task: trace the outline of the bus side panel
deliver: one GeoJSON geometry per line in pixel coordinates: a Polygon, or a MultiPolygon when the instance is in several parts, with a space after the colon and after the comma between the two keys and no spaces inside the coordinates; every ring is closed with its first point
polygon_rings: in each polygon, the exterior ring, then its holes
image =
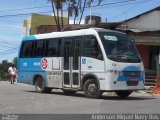
{"type": "Polygon", "coordinates": [[[47,61],[47,68],[45,69],[47,76],[48,87],[58,88],[62,88],[62,61],[61,63],[62,59],[61,57],[49,57],[44,59],[48,60],[47,61]]]}
{"type": "Polygon", "coordinates": [[[34,78],[36,75],[40,75],[45,80],[46,86],[47,88],[48,84],[47,81],[47,77],[46,73],[41,67],[41,58],[20,58],[19,61],[19,69],[18,82],[20,83],[24,83],[33,85],[34,78]]]}
{"type": "Polygon", "coordinates": [[[104,60],[99,60],[94,58],[86,57],[81,57],[81,72],[82,76],[81,74],[82,78],[83,76],[89,74],[87,75],[92,74],[98,78],[100,85],[100,90],[104,90],[106,89],[105,82],[106,82],[105,79],[105,67],[104,60]]]}

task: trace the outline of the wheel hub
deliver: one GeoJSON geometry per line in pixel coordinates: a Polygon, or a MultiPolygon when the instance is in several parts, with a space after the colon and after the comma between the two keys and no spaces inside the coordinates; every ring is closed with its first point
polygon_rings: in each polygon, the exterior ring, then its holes
{"type": "Polygon", "coordinates": [[[88,87],[88,89],[89,93],[94,94],[96,94],[97,90],[97,88],[95,84],[90,84],[88,87]]]}

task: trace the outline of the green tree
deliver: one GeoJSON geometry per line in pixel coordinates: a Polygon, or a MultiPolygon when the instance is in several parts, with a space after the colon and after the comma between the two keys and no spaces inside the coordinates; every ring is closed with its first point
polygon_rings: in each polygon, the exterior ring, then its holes
{"type": "MultiPolygon", "coordinates": [[[[74,24],[75,26],[75,21],[78,16],[80,15],[79,21],[79,25],[80,24],[84,11],[85,8],[87,3],[88,3],[89,7],[91,7],[91,3],[95,1],[93,0],[46,0],[50,2],[51,2],[53,12],[55,21],[56,21],[56,23],[58,31],[61,31],[59,30],[63,29],[64,25],[63,24],[63,11],[64,3],[67,3],[68,5],[68,21],[69,23],[69,18],[74,15],[74,24]],[[59,14],[61,11],[61,20],[60,22],[60,18],[59,14]],[[83,5],[82,7],[82,3],[84,3],[83,5]]],[[[98,5],[104,0],[98,0],[98,4],[96,5],[98,5]]]]}
{"type": "MultiPolygon", "coordinates": [[[[81,21],[84,11],[85,8],[87,3],[88,3],[88,6],[91,7],[92,7],[91,4],[95,1],[93,0],[84,0],[84,3],[82,8],[79,22],[80,25],[81,21]]],[[[98,4],[96,5],[100,5],[100,3],[104,0],[98,0],[98,4]]]]}
{"type": "Polygon", "coordinates": [[[66,3],[67,0],[49,0],[47,1],[51,2],[53,14],[54,14],[54,19],[55,19],[58,31],[60,31],[63,27],[63,4],[66,3]],[[60,22],[60,18],[59,14],[61,11],[61,20],[60,22]]]}
{"type": "Polygon", "coordinates": [[[3,60],[1,64],[0,65],[0,78],[5,79],[9,78],[8,77],[8,69],[11,63],[9,62],[7,61],[9,60],[3,60]]]}
{"type": "Polygon", "coordinates": [[[68,0],[68,20],[69,22],[69,17],[72,17],[74,14],[74,26],[75,24],[76,17],[78,17],[79,13],[79,7],[81,3],[81,0],[75,1],[77,0],[68,0]]]}
{"type": "Polygon", "coordinates": [[[13,59],[13,63],[17,69],[17,67],[18,57],[16,57],[13,59]]]}

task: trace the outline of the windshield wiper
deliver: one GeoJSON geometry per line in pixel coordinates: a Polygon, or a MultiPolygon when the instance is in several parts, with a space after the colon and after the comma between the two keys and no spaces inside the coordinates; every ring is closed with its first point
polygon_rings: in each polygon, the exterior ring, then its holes
{"type": "Polygon", "coordinates": [[[123,59],[127,60],[129,58],[125,55],[109,55],[108,58],[113,59],[123,59]]]}
{"type": "Polygon", "coordinates": [[[125,60],[129,59],[127,55],[116,55],[117,58],[125,59],[125,60]]]}

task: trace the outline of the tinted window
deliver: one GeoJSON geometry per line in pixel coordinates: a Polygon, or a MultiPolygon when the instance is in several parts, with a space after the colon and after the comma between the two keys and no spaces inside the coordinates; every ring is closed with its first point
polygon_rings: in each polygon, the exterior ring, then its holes
{"type": "Polygon", "coordinates": [[[60,57],[60,50],[61,40],[59,39],[49,39],[51,40],[47,40],[46,44],[47,42],[46,46],[47,44],[46,49],[45,56],[48,57],[60,57]]]}
{"type": "Polygon", "coordinates": [[[74,70],[78,70],[79,65],[78,67],[79,63],[80,50],[81,48],[82,38],[77,38],[72,40],[74,41],[73,44],[73,68],[74,70]]]}
{"type": "Polygon", "coordinates": [[[32,55],[32,50],[33,42],[31,41],[26,41],[22,43],[21,54],[20,56],[23,57],[31,57],[32,55]]]}
{"type": "Polygon", "coordinates": [[[87,36],[87,38],[86,36],[84,40],[83,49],[82,56],[95,58],[98,59],[102,60],[103,59],[101,51],[98,43],[96,38],[93,36],[87,36]]]}
{"type": "Polygon", "coordinates": [[[43,55],[43,48],[44,40],[40,40],[35,42],[34,51],[34,57],[42,57],[43,55]]]}
{"type": "Polygon", "coordinates": [[[72,48],[71,50],[72,46],[72,40],[68,39],[65,39],[64,44],[63,55],[64,53],[64,69],[67,70],[69,69],[69,64],[70,66],[69,61],[70,63],[69,58],[71,55],[72,50],[71,52],[72,48]]]}

